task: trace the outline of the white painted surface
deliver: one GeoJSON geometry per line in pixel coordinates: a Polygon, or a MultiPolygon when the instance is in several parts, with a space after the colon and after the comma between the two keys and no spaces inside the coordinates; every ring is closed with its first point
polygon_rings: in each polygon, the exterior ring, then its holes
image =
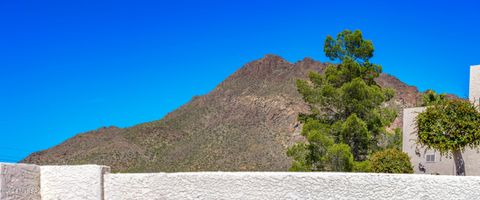
{"type": "Polygon", "coordinates": [[[77,166],[41,166],[41,192],[42,200],[103,200],[103,175],[109,172],[110,168],[105,166],[91,165],[79,165],[77,166]]]}
{"type": "Polygon", "coordinates": [[[475,104],[475,105],[479,105],[480,95],[480,65],[475,65],[470,67],[470,74],[469,93],[469,100],[475,104]]]}
{"type": "Polygon", "coordinates": [[[4,193],[5,183],[11,183],[10,188],[14,188],[19,191],[36,188],[37,196],[28,196],[16,195],[2,196],[1,200],[10,199],[28,199],[39,200],[38,189],[40,187],[41,198],[59,200],[93,199],[98,200],[132,200],[179,199],[402,199],[432,199],[436,200],[449,199],[477,199],[480,195],[480,177],[476,176],[461,177],[457,176],[446,176],[394,174],[344,173],[303,173],[281,172],[210,172],[176,173],[126,174],[109,174],[109,167],[93,165],[73,166],[44,166],[40,167],[33,165],[0,164],[1,173],[0,184],[4,193]]]}
{"type": "Polygon", "coordinates": [[[40,169],[37,165],[20,164],[16,164],[0,163],[0,200],[40,200],[40,169]]]}
{"type": "Polygon", "coordinates": [[[425,175],[348,173],[301,173],[279,172],[199,172],[195,173],[167,173],[145,174],[105,174],[105,200],[121,200],[190,199],[399,199],[403,200],[420,199],[433,199],[437,200],[446,199],[478,199],[480,195],[480,177],[466,177],[425,175]]]}

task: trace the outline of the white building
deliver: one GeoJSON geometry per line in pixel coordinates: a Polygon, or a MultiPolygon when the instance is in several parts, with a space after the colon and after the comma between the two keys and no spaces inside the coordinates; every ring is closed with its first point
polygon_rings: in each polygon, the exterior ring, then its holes
{"type": "MultiPolygon", "coordinates": [[[[416,144],[417,136],[415,121],[416,116],[426,108],[423,107],[419,107],[415,108],[407,108],[403,110],[403,151],[409,155],[415,172],[416,173],[450,175],[455,175],[455,168],[453,158],[442,156],[434,150],[423,148],[416,144]]],[[[465,170],[467,175],[480,175],[480,149],[470,149],[468,147],[462,155],[465,161],[465,170]]],[[[480,102],[480,65],[470,66],[470,77],[469,96],[469,100],[477,104],[480,102]]]]}

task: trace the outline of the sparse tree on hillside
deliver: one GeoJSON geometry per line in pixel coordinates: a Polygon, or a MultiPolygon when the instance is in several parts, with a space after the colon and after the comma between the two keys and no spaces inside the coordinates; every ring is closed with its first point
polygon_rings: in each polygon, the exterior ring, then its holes
{"type": "Polygon", "coordinates": [[[477,148],[480,144],[480,114],[476,107],[466,100],[454,99],[446,99],[427,107],[425,111],[419,114],[416,119],[418,134],[418,142],[428,148],[434,149],[440,152],[442,155],[453,156],[457,175],[466,175],[464,162],[462,154],[466,147],[477,148]]]}
{"type": "MultiPolygon", "coordinates": [[[[293,146],[288,150],[287,155],[293,158],[292,171],[351,171],[355,166],[368,166],[365,164],[359,165],[354,162],[367,162],[368,155],[373,152],[382,149],[379,145],[379,141],[388,131],[384,128],[391,124],[396,116],[396,112],[382,105],[393,97],[394,93],[393,89],[385,89],[376,84],[375,80],[383,70],[380,65],[374,64],[369,61],[373,56],[374,48],[371,41],[363,39],[362,33],[358,30],[354,31],[345,30],[337,35],[336,39],[330,36],[326,37],[324,49],[326,56],[333,60],[339,61],[339,63],[329,65],[322,74],[313,71],[309,75],[309,80],[297,80],[297,88],[304,100],[310,107],[310,113],[298,116],[303,125],[302,135],[307,139],[307,143],[299,143],[293,146]],[[348,154],[352,154],[352,163],[348,154]]],[[[356,170],[363,167],[355,167],[356,170]]]]}

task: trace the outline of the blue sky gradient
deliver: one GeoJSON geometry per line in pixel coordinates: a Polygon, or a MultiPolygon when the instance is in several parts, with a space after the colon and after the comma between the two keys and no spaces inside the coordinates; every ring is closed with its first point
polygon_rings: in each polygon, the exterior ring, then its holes
{"type": "Polygon", "coordinates": [[[205,94],[248,61],[260,58],[267,53],[277,54],[292,62],[308,57],[327,62],[322,50],[324,38],[329,34],[335,35],[343,29],[361,29],[366,38],[373,40],[376,49],[374,61],[382,65],[385,72],[396,76],[406,83],[417,86],[421,91],[431,88],[438,91],[451,93],[464,97],[468,96],[468,75],[469,65],[480,64],[480,22],[478,14],[480,4],[473,1],[398,1],[394,3],[387,1],[184,1],[99,1],[29,1],[0,1],[0,161],[15,162],[35,151],[51,147],[78,133],[110,125],[125,127],[148,121],[160,119],[167,113],[190,100],[192,96],[205,94]]]}

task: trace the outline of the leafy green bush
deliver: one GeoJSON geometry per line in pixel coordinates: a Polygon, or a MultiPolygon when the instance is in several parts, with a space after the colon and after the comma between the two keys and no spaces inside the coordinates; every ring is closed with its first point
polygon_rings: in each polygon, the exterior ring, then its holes
{"type": "Polygon", "coordinates": [[[413,173],[413,168],[409,156],[405,153],[399,150],[395,149],[385,149],[387,150],[380,151],[372,154],[369,160],[370,162],[372,172],[381,173],[413,173]]]}

